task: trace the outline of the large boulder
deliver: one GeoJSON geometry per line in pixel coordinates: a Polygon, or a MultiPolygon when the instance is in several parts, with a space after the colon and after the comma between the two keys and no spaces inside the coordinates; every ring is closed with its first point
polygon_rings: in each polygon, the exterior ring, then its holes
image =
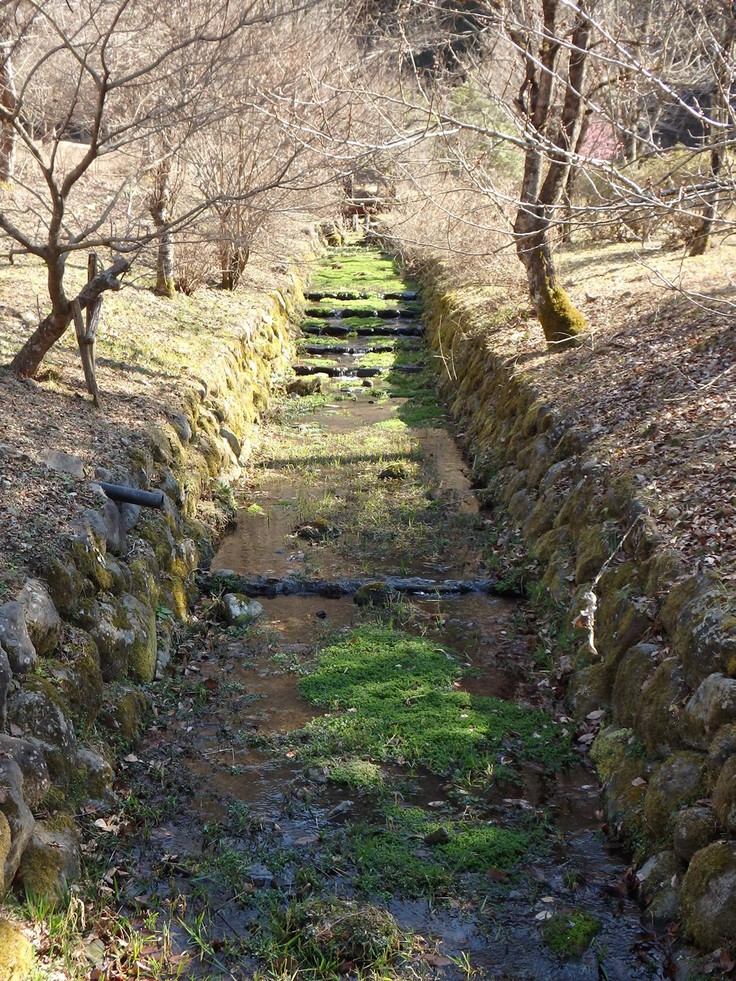
{"type": "Polygon", "coordinates": [[[712,809],[704,805],[696,805],[684,808],[675,817],[673,842],[675,854],[684,862],[688,864],[695,853],[715,840],[718,834],[718,827],[716,817],[712,809]]]}
{"type": "Polygon", "coordinates": [[[0,733],[5,729],[7,718],[7,699],[9,687],[13,676],[8,657],[4,649],[0,645],[0,733]]]}
{"type": "Polygon", "coordinates": [[[730,946],[736,933],[736,842],[716,842],[699,851],[693,857],[683,880],[680,896],[680,905],[684,926],[687,933],[698,945],[707,950],[713,950],[722,946],[730,946]]]}
{"type": "Polygon", "coordinates": [[[687,744],[700,749],[707,749],[713,737],[719,728],[725,725],[736,722],[736,678],[727,677],[720,673],[713,673],[704,679],[686,704],[680,720],[680,729],[683,739],[687,744]]]}
{"type": "Polygon", "coordinates": [[[8,717],[10,722],[15,725],[28,740],[37,744],[42,751],[52,779],[64,787],[68,787],[75,775],[77,764],[77,741],[73,727],[51,695],[43,691],[22,690],[13,694],[8,703],[8,717]]]}
{"type": "Polygon", "coordinates": [[[28,633],[38,655],[43,656],[55,649],[59,642],[61,634],[61,619],[52,599],[47,587],[37,579],[28,579],[16,598],[23,608],[28,633]]]}
{"type": "Polygon", "coordinates": [[[721,826],[731,835],[736,835],[736,755],[725,763],[718,777],[713,794],[713,806],[721,826]]]}
{"type": "Polygon", "coordinates": [[[43,751],[40,746],[35,740],[19,738],[8,735],[0,734],[0,761],[4,759],[13,760],[21,770],[23,778],[23,797],[27,804],[32,808],[37,806],[43,799],[51,788],[51,780],[43,751]]]}
{"type": "Polygon", "coordinates": [[[644,816],[649,836],[655,841],[663,841],[671,837],[674,814],[680,807],[696,800],[704,790],[704,781],[705,757],[699,753],[684,751],[673,755],[664,762],[650,780],[646,795],[644,807],[644,816]]]}
{"type": "Polygon", "coordinates": [[[38,659],[36,650],[27,629],[24,608],[18,601],[12,600],[0,606],[0,644],[6,652],[13,673],[17,675],[26,674],[35,667],[38,659]]]}
{"type": "Polygon", "coordinates": [[[3,840],[2,850],[5,855],[0,877],[5,887],[10,885],[20,864],[22,855],[33,833],[35,822],[33,815],[23,796],[23,776],[19,766],[14,760],[0,759],[0,812],[4,817],[0,831],[0,840],[3,840]],[[6,821],[10,834],[10,842],[8,847],[6,829],[3,835],[6,821]]]}
{"type": "Polygon", "coordinates": [[[25,895],[42,896],[54,903],[61,899],[69,886],[78,880],[81,866],[79,840],[72,820],[70,818],[65,825],[59,826],[56,820],[53,826],[46,822],[37,822],[32,837],[24,851],[16,877],[16,885],[25,895]]]}

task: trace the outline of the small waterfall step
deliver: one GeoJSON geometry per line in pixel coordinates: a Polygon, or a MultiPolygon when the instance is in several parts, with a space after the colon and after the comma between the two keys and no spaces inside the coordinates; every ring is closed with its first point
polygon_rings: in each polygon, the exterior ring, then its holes
{"type": "MultiPolygon", "coordinates": [[[[361,356],[370,354],[387,353],[391,353],[396,350],[394,344],[387,344],[379,343],[370,347],[364,346],[359,346],[335,344],[304,344],[300,348],[301,353],[305,354],[318,356],[327,355],[342,355],[361,356]]],[[[413,350],[415,345],[410,345],[413,350]]],[[[402,346],[402,350],[406,349],[402,346]]]]}
{"type": "Polygon", "coordinates": [[[337,321],[326,320],[321,324],[306,324],[301,327],[302,333],[306,335],[321,336],[348,337],[352,335],[363,336],[381,336],[412,337],[424,336],[425,328],[421,323],[400,324],[396,323],[373,326],[354,326],[342,324],[337,321]]]}
{"type": "Polygon", "coordinates": [[[331,309],[324,307],[310,307],[305,310],[305,316],[317,319],[374,319],[378,318],[384,320],[416,320],[420,311],[403,308],[388,308],[365,310],[337,309],[331,309]]]}
{"type": "Polygon", "coordinates": [[[329,299],[334,299],[348,301],[374,297],[378,299],[411,302],[419,300],[419,295],[417,291],[391,292],[382,293],[364,292],[349,290],[338,290],[336,291],[310,291],[304,293],[304,298],[310,302],[319,302],[329,299]]]}
{"type": "Polygon", "coordinates": [[[295,375],[303,377],[318,374],[324,374],[334,378],[348,378],[352,377],[363,378],[376,377],[394,372],[410,374],[418,374],[424,369],[419,365],[394,365],[389,368],[349,366],[339,365],[325,365],[301,364],[297,363],[292,366],[295,375]]]}

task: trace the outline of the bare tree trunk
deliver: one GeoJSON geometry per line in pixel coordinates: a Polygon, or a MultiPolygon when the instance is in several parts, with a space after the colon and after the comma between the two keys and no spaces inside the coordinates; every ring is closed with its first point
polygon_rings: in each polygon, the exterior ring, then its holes
{"type": "MultiPolygon", "coordinates": [[[[12,45],[7,42],[0,42],[0,106],[5,113],[11,114],[15,113],[17,94],[14,79],[12,59],[12,45]]],[[[8,120],[4,118],[0,127],[0,182],[7,182],[13,179],[15,168],[16,136],[14,126],[8,120]]]]}
{"type": "MultiPolygon", "coordinates": [[[[67,330],[73,320],[73,306],[64,293],[63,282],[65,256],[58,256],[54,261],[48,263],[49,292],[52,299],[52,311],[39,325],[10,363],[10,369],[22,377],[34,377],[45,355],[67,330]]],[[[119,290],[123,285],[119,278],[130,268],[130,261],[118,255],[109,268],[99,273],[83,287],[76,299],[81,310],[84,310],[107,290],[119,290]]]]}
{"type": "Polygon", "coordinates": [[[582,97],[590,29],[583,11],[584,0],[579,1],[579,13],[572,32],[565,95],[557,132],[552,141],[548,137],[554,106],[554,81],[560,71],[557,62],[560,47],[556,26],[558,0],[542,0],[544,34],[538,55],[533,51],[531,39],[518,37],[515,42],[525,53],[525,77],[519,100],[528,120],[529,129],[519,206],[514,227],[517,253],[525,268],[531,298],[548,345],[556,347],[575,342],[575,338],[587,328],[586,320],[573,304],[558,281],[550,241],[550,233],[555,209],[559,205],[570,168],[570,150],[575,146],[581,125],[584,106],[582,97]],[[545,161],[549,161],[544,178],[543,171],[545,161]]]}
{"type": "Polygon", "coordinates": [[[171,176],[171,160],[166,158],[158,167],[155,174],[154,187],[149,200],[149,209],[158,234],[157,274],[155,292],[172,299],[175,294],[174,265],[174,237],[169,225],[172,199],[171,176]]]}
{"type": "Polygon", "coordinates": [[[729,121],[732,84],[732,59],[734,44],[736,40],[736,25],[733,14],[729,14],[729,21],[724,39],[719,50],[713,56],[719,62],[711,112],[712,121],[710,127],[711,150],[710,155],[710,171],[715,187],[705,204],[702,217],[694,234],[689,250],[690,257],[704,255],[709,247],[719,205],[718,181],[725,162],[726,152],[726,140],[724,128],[715,124],[729,121]]]}

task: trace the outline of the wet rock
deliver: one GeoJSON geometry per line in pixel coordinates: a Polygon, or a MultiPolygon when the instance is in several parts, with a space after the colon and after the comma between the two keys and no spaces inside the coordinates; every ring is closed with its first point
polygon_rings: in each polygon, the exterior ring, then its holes
{"type": "Polygon", "coordinates": [[[702,749],[707,749],[716,731],[724,725],[736,722],[736,678],[730,678],[718,673],[713,673],[704,679],[686,705],[680,720],[680,730],[684,741],[689,745],[702,749]]]}
{"type": "Polygon", "coordinates": [[[713,793],[713,806],[721,826],[731,835],[736,835],[736,757],[732,757],[724,765],[718,777],[713,793]]]}
{"type": "Polygon", "coordinates": [[[382,607],[387,606],[399,598],[400,594],[394,589],[383,581],[375,581],[361,586],[353,595],[353,602],[359,606],[367,606],[382,607]]]}
{"type": "Polygon", "coordinates": [[[341,533],[339,529],[333,526],[324,518],[318,517],[311,521],[300,524],[294,530],[297,537],[303,540],[311,542],[318,542],[339,537],[341,533]]]}
{"type": "Polygon", "coordinates": [[[10,684],[13,676],[8,657],[1,645],[0,648],[0,733],[5,729],[7,718],[7,697],[10,684]]]}
{"type": "MultiPolygon", "coordinates": [[[[4,917],[0,917],[0,977],[5,981],[26,981],[31,975],[34,957],[32,944],[23,934],[19,926],[4,917]]],[[[2,838],[2,832],[0,828],[0,841],[2,838]]]]}
{"type": "Polygon", "coordinates": [[[710,844],[717,837],[718,829],[715,814],[711,808],[703,805],[697,805],[690,807],[686,807],[676,815],[674,830],[674,849],[677,856],[687,864],[696,852],[710,844]]]}
{"type": "Polygon", "coordinates": [[[262,616],[264,609],[261,604],[240,593],[225,593],[222,598],[224,617],[229,626],[246,626],[262,616]]]}
{"type": "Polygon", "coordinates": [[[287,394],[302,397],[320,393],[323,391],[325,384],[329,383],[329,376],[323,373],[319,373],[314,375],[302,377],[298,377],[287,383],[286,388],[287,394]]]}
{"type": "Polygon", "coordinates": [[[351,800],[343,800],[334,806],[325,813],[324,818],[327,821],[332,821],[339,820],[348,816],[352,811],[354,807],[354,802],[351,800]]]}
{"type": "Polygon", "coordinates": [[[671,836],[673,815],[681,806],[698,798],[704,790],[705,757],[698,753],[685,751],[673,755],[663,763],[649,781],[644,808],[644,815],[650,837],[655,841],[663,841],[671,836]]]}
{"type": "Polygon", "coordinates": [[[51,781],[45,758],[41,748],[36,741],[5,735],[0,735],[0,760],[5,759],[13,760],[20,768],[23,779],[23,796],[29,807],[36,807],[46,795],[51,787],[51,781]]]}
{"type": "Polygon", "coordinates": [[[0,606],[0,644],[5,651],[11,668],[14,675],[22,675],[27,673],[35,667],[38,659],[36,650],[31,640],[26,624],[24,608],[18,601],[12,600],[0,606]]]}
{"type": "Polygon", "coordinates": [[[79,878],[81,865],[79,841],[72,820],[69,819],[67,827],[53,827],[50,822],[37,822],[32,837],[24,851],[16,877],[16,885],[27,895],[44,897],[54,905],[61,900],[67,888],[79,878]]]}
{"type": "Polygon", "coordinates": [[[272,888],[275,883],[275,876],[265,865],[259,864],[254,864],[246,869],[246,875],[249,881],[255,886],[259,888],[272,888]]]}
{"type": "MultiPolygon", "coordinates": [[[[8,848],[2,847],[6,853],[1,877],[6,887],[10,885],[20,863],[23,852],[31,838],[36,821],[23,796],[23,775],[16,761],[0,758],[0,814],[4,815],[10,832],[10,844],[8,848]]],[[[3,832],[0,828],[0,838],[3,832]]]]}
{"type": "Polygon", "coordinates": [[[61,633],[61,619],[45,584],[35,579],[28,579],[16,598],[24,610],[26,626],[31,641],[38,655],[43,656],[55,649],[59,642],[61,633]]]}
{"type": "Polygon", "coordinates": [[[681,747],[681,739],[675,721],[686,692],[682,676],[682,669],[679,659],[673,657],[665,660],[657,668],[640,693],[634,713],[634,728],[649,753],[654,757],[663,758],[671,755],[681,747]]]}
{"type": "Polygon", "coordinates": [[[678,870],[677,860],[674,852],[665,851],[652,856],[636,873],[642,902],[647,908],[647,916],[655,926],[663,926],[677,918],[678,908],[678,897],[675,883],[678,870]]]}
{"type": "Polygon", "coordinates": [[[705,950],[712,950],[721,946],[725,938],[729,939],[736,936],[736,842],[716,842],[697,852],[692,859],[682,883],[681,896],[681,909],[683,924],[688,935],[705,950]]]}
{"type": "Polygon", "coordinates": [[[615,677],[612,696],[612,703],[616,716],[623,726],[633,726],[636,705],[642,689],[656,668],[656,659],[659,649],[656,645],[643,643],[632,646],[622,657],[615,677]]]}

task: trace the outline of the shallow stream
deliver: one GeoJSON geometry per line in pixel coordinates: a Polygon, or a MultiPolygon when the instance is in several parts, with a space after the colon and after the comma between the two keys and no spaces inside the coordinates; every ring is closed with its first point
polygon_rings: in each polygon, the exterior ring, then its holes
{"type": "MultiPolygon", "coordinates": [[[[250,625],[223,625],[216,596],[237,586],[239,576],[333,582],[353,578],[381,583],[387,576],[487,582],[495,576],[488,540],[494,540],[494,515],[485,513],[473,492],[465,463],[419,373],[395,373],[383,352],[382,371],[367,388],[359,378],[332,380],[328,399],[311,412],[290,410],[268,433],[256,472],[249,474],[235,531],[223,542],[207,581],[212,597],[200,606],[198,625],[181,644],[182,671],[178,687],[139,753],[160,776],[158,822],[138,851],[136,877],[127,894],[148,909],[173,908],[172,944],[193,954],[184,972],[197,977],[264,978],[361,976],[379,978],[620,980],[677,977],[671,943],[642,924],[625,858],[603,829],[598,782],[558,699],[554,667],[533,657],[539,642],[519,600],[479,588],[466,594],[394,593],[359,606],[354,597],[305,594],[258,597],[264,612],[250,625]],[[556,770],[520,749],[518,733],[509,731],[484,774],[443,773],[390,752],[369,761],[380,783],[368,785],[338,779],[349,753],[314,763],[307,726],[338,711],[302,698],[299,680],[311,673],[319,650],[366,627],[398,629],[451,651],[460,672],[454,686],[479,705],[490,697],[548,714],[550,730],[572,740],[569,760],[556,770]],[[316,929],[317,908],[337,901],[390,911],[405,940],[395,960],[371,967],[349,960],[329,968],[299,961],[302,939],[287,938],[285,910],[308,912],[303,930],[316,929]],[[443,822],[441,833],[402,833],[400,852],[433,869],[435,843],[462,839],[466,829],[508,828],[532,843],[503,869],[462,854],[440,885],[393,887],[390,869],[381,890],[364,854],[369,845],[400,832],[402,813],[443,822]]],[[[420,333],[416,308],[409,319],[386,320],[378,332],[384,340],[392,324],[420,333]]],[[[325,358],[351,371],[361,358],[333,350],[325,358]]],[[[413,344],[398,350],[420,368],[424,357],[413,344]]],[[[326,317],[326,333],[332,341],[345,318],[326,317]]],[[[397,278],[387,259],[374,258],[387,281],[397,278]]],[[[320,316],[314,316],[310,340],[319,337],[320,316]]]]}

